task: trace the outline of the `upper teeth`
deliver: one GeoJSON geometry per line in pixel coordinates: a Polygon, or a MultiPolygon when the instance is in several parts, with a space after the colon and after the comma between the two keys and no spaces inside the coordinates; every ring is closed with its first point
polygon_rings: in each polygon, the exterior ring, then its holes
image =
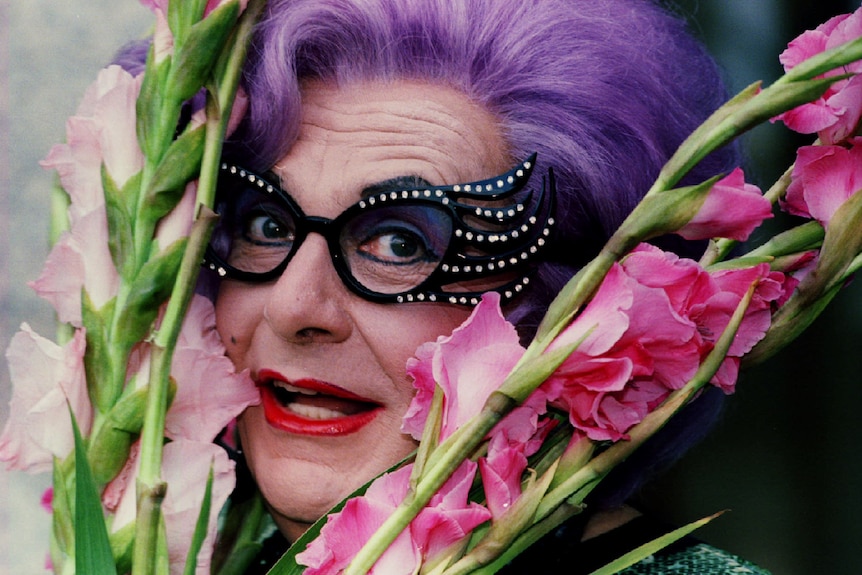
{"type": "Polygon", "coordinates": [[[274,386],[279,387],[289,392],[302,394],[307,395],[317,395],[319,392],[305,388],[301,388],[290,384],[283,381],[275,380],[272,382],[274,386]]]}

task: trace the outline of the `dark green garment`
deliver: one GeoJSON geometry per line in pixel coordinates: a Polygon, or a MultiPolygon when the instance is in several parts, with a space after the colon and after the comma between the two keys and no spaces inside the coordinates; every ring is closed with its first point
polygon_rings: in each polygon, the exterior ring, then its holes
{"type": "Polygon", "coordinates": [[[621,572],[621,575],[761,575],[769,575],[769,572],[726,552],[706,544],[701,543],[671,554],[664,554],[650,557],[631,567],[621,572]]]}

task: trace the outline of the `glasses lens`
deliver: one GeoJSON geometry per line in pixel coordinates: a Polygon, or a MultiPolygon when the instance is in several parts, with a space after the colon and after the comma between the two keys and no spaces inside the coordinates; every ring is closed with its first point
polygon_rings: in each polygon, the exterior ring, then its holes
{"type": "Polygon", "coordinates": [[[452,235],[452,222],[449,213],[437,205],[398,205],[361,211],[346,221],[342,228],[339,240],[343,256],[350,273],[356,281],[370,291],[382,294],[396,294],[408,291],[422,284],[435,270],[444,256],[452,235]]]}
{"type": "Polygon", "coordinates": [[[232,267],[243,272],[264,273],[271,271],[281,264],[292,250],[296,236],[296,217],[287,205],[275,194],[268,193],[253,186],[243,186],[230,189],[228,203],[222,211],[222,218],[214,236],[213,245],[221,257],[232,267]]]}

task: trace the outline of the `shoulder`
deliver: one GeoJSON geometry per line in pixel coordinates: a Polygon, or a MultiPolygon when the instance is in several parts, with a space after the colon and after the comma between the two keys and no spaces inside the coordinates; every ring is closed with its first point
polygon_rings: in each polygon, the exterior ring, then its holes
{"type": "Polygon", "coordinates": [[[704,543],[699,543],[671,553],[659,554],[648,557],[637,564],[621,572],[620,575],[765,575],[770,573],[738,557],[704,543]]]}

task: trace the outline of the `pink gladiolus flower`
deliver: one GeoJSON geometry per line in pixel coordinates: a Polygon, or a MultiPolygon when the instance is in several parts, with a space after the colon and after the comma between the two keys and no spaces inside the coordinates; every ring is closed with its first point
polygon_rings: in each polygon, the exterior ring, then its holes
{"type": "MultiPolygon", "coordinates": [[[[478,504],[468,502],[467,498],[477,466],[468,460],[463,462],[425,507],[384,553],[368,573],[375,574],[414,574],[422,563],[433,559],[446,549],[463,541],[474,528],[490,518],[489,512],[478,504]]],[[[296,558],[300,564],[307,566],[306,575],[327,575],[341,572],[378,527],[388,518],[407,493],[412,466],[406,466],[394,472],[381,476],[369,488],[365,495],[349,500],[341,512],[331,515],[319,536],[296,558]]]]}
{"type": "Polygon", "coordinates": [[[143,156],[137,143],[135,125],[135,103],[140,87],[141,77],[135,78],[116,65],[100,71],[95,83],[88,89],[76,115],[67,121],[67,143],[54,146],[41,165],[57,170],[61,183],[71,198],[69,213],[71,230],[63,235],[53,249],[41,275],[31,286],[40,295],[52,303],[61,321],[81,325],[81,288],[85,289],[98,310],[118,291],[119,277],[108,248],[108,233],[102,177],[102,161],[112,179],[120,186],[143,167],[143,156]]]}
{"type": "MultiPolygon", "coordinates": [[[[764,335],[770,324],[772,306],[783,294],[784,274],[770,271],[767,263],[747,268],[727,270],[708,273],[693,261],[681,258],[645,244],[640,246],[622,262],[626,272],[642,284],[664,290],[675,312],[693,322],[697,329],[693,339],[702,356],[711,350],[715,341],[727,326],[730,318],[743,296],[754,282],[758,282],[755,294],[728,352],[727,369],[754,346],[764,335]]],[[[722,371],[712,381],[730,394],[735,382],[735,370],[731,379],[730,372],[722,371]]]]}
{"type": "MultiPolygon", "coordinates": [[[[199,556],[196,574],[201,575],[209,573],[212,553],[215,542],[218,514],[235,486],[234,464],[223,449],[211,443],[181,439],[167,444],[163,452],[162,476],[168,485],[167,494],[162,506],[167,534],[170,574],[181,575],[185,564],[203,497],[208,475],[212,466],[214,472],[211,507],[207,534],[199,556]]],[[[120,473],[106,488],[102,499],[106,507],[115,512],[113,520],[113,531],[118,530],[134,521],[136,516],[135,478],[139,469],[139,444],[135,444],[125,467],[120,473]]]]}
{"type": "Polygon", "coordinates": [[[682,387],[693,377],[702,361],[726,327],[733,312],[751,285],[758,281],[754,299],[748,308],[724,363],[711,382],[729,393],[733,390],[739,358],[746,353],[762,338],[769,326],[773,302],[782,296],[783,274],[770,271],[767,264],[741,269],[707,273],[697,263],[643,244],[613,267],[589,305],[559,337],[552,348],[586,338],[543,386],[551,400],[567,410],[571,424],[595,440],[618,440],[624,438],[627,430],[663,401],[671,391],[682,387]]]}
{"type": "Polygon", "coordinates": [[[721,237],[743,241],[766,219],[772,217],[770,201],[762,195],[758,187],[745,182],[743,171],[737,168],[728,175],[714,184],[697,214],[682,228],[675,233],[691,240],[721,237]]]}
{"type": "Polygon", "coordinates": [[[841,146],[811,146],[801,147],[798,151],[790,185],[782,207],[791,214],[814,218],[826,227],[835,212],[846,200],[862,189],[862,137],[856,137],[848,140],[849,147],[841,146]]]}
{"type": "Polygon", "coordinates": [[[487,456],[479,459],[479,467],[488,508],[494,520],[503,515],[515,502],[521,494],[521,481],[528,462],[528,457],[536,453],[555,424],[555,420],[544,419],[540,421],[540,415],[546,412],[547,399],[543,390],[538,389],[520,406],[507,415],[494,429],[491,433],[487,456]]]}
{"type": "Polygon", "coordinates": [[[73,412],[83,434],[88,433],[94,415],[87,392],[83,360],[86,342],[83,330],[78,330],[72,340],[62,347],[34,333],[25,323],[21,331],[14,336],[6,354],[14,387],[10,408],[10,416],[0,437],[0,460],[8,462],[8,468],[36,472],[50,471],[54,457],[64,458],[72,451],[74,443],[69,410],[73,412]]]}
{"type": "Polygon", "coordinates": [[[696,370],[699,352],[694,336],[696,332],[695,324],[675,312],[666,293],[661,289],[640,284],[627,274],[621,265],[615,263],[590,303],[553,344],[552,348],[587,337],[543,386],[547,391],[550,399],[568,410],[571,424],[595,440],[618,440],[625,437],[625,432],[662,401],[671,390],[682,386],[696,370]]]}
{"type": "MultiPolygon", "coordinates": [[[[783,121],[790,129],[803,133],[817,133],[823,144],[832,144],[840,142],[855,133],[862,116],[862,75],[862,62],[857,61],[829,74],[831,75],[853,73],[858,75],[835,83],[817,100],[790,110],[774,119],[783,121]]],[[[785,69],[789,70],[813,56],[846,42],[862,36],[862,7],[853,13],[834,17],[815,29],[805,32],[791,42],[779,58],[785,69]]]]}
{"type": "MultiPolygon", "coordinates": [[[[166,435],[171,438],[183,438],[203,442],[210,441],[248,406],[257,404],[260,400],[259,392],[247,372],[236,373],[233,363],[225,356],[225,349],[215,328],[215,312],[212,303],[205,297],[196,294],[189,306],[176,347],[172,363],[171,374],[177,384],[176,395],[166,415],[165,428],[166,435]]],[[[130,372],[135,374],[138,386],[147,384],[149,376],[149,351],[138,348],[130,360],[130,372]]]]}
{"type": "Polygon", "coordinates": [[[407,372],[413,379],[418,392],[404,417],[402,431],[420,439],[436,384],[441,386],[445,395],[441,440],[447,437],[480,411],[490,394],[499,387],[524,352],[514,327],[505,320],[499,307],[499,294],[491,292],[484,296],[469,318],[450,335],[422,345],[407,365],[407,372]]]}

